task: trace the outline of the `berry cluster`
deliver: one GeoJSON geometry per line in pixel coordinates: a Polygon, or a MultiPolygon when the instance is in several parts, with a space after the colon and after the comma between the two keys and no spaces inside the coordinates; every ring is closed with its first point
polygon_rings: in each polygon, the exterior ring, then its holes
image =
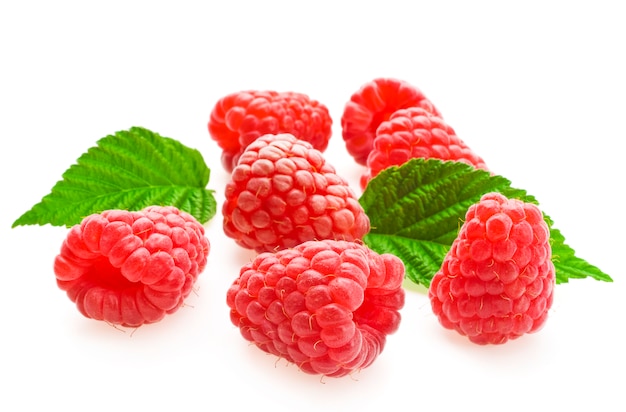
{"type": "Polygon", "coordinates": [[[369,219],[349,185],[324,158],[323,152],[327,145],[332,122],[324,106],[310,100],[304,94],[269,92],[242,92],[232,94],[219,100],[212,112],[208,127],[212,137],[222,147],[222,162],[230,176],[225,188],[225,200],[222,207],[224,233],[239,245],[257,252],[258,256],[252,263],[245,265],[227,295],[233,323],[240,328],[243,336],[263,350],[297,364],[304,372],[332,376],[342,376],[370,365],[382,350],[387,336],[398,328],[400,320],[399,310],[404,305],[404,292],[401,286],[404,275],[404,264],[394,255],[378,255],[360,242],[370,229],[369,219]],[[297,103],[302,110],[286,110],[297,103]]]}
{"type": "Polygon", "coordinates": [[[439,111],[433,104],[421,91],[406,81],[390,78],[376,78],[360,87],[350,98],[346,104],[341,118],[342,134],[348,153],[353,156],[357,164],[366,165],[368,156],[373,148],[373,143],[376,137],[378,126],[385,121],[397,110],[412,107],[419,107],[435,115],[439,115],[439,111]]]}
{"type": "MultiPolygon", "coordinates": [[[[378,255],[360,242],[370,229],[369,220],[351,189],[322,156],[331,132],[316,140],[302,130],[319,130],[320,121],[306,124],[312,117],[302,117],[299,132],[278,125],[293,124],[294,115],[281,109],[285,94],[266,92],[257,100],[250,91],[220,99],[208,122],[211,134],[224,150],[225,166],[231,173],[222,210],[224,232],[241,246],[259,252],[254,261],[244,266],[226,295],[232,320],[243,336],[261,349],[297,364],[304,372],[339,377],[370,365],[385,345],[385,336],[398,328],[405,297],[401,285],[405,267],[394,255],[378,255]]],[[[498,344],[541,328],[552,302],[554,275],[546,223],[536,206],[489,193],[468,210],[467,221],[428,290],[433,310],[445,328],[454,329],[480,344],[498,344]]],[[[359,181],[362,189],[384,169],[418,157],[463,162],[487,171],[486,163],[459,138],[426,95],[405,81],[380,77],[363,85],[346,103],[341,120],[342,134],[348,153],[367,169],[359,181]]],[[[329,116],[323,124],[329,127],[332,123],[329,116]]]]}
{"type": "Polygon", "coordinates": [[[264,351],[285,359],[297,365],[303,372],[336,377],[343,376],[371,365],[385,347],[386,336],[398,330],[401,316],[398,311],[403,307],[405,295],[402,286],[405,265],[396,256],[388,254],[379,255],[358,242],[323,240],[304,242],[294,247],[273,253],[267,252],[259,254],[254,260],[241,268],[240,274],[228,291],[227,298],[232,323],[239,328],[243,337],[264,351]]]}
{"type": "Polygon", "coordinates": [[[484,161],[469,148],[444,121],[439,111],[434,105],[419,89],[404,81],[391,78],[378,78],[365,84],[353,94],[346,105],[341,119],[342,133],[348,152],[353,156],[356,162],[366,166],[368,170],[361,176],[360,185],[363,190],[366,186],[368,181],[381,171],[391,166],[400,165],[413,158],[436,158],[442,160],[461,161],[482,169],[487,169],[484,161]]]}
{"type": "MultiPolygon", "coordinates": [[[[256,257],[242,267],[225,295],[231,320],[243,337],[261,349],[295,364],[306,373],[340,377],[370,366],[383,350],[387,337],[399,328],[405,297],[403,286],[405,264],[393,254],[378,254],[362,242],[371,224],[352,188],[323,157],[331,135],[332,120],[325,106],[301,93],[245,90],[219,99],[211,113],[207,129],[222,151],[222,165],[229,174],[222,208],[224,233],[242,247],[257,251],[256,257]]],[[[53,264],[57,282],[85,317],[131,328],[156,322],[180,308],[206,264],[210,246],[202,225],[194,217],[172,206],[151,206],[139,211],[113,210],[92,214],[71,228],[53,264]]],[[[427,292],[433,312],[445,328],[454,330],[478,344],[500,344],[541,329],[552,304],[555,276],[547,224],[538,206],[489,192],[467,210],[465,221],[427,292]]],[[[487,171],[486,163],[458,137],[429,99],[409,83],[396,79],[378,78],[363,85],[346,103],[341,120],[342,134],[348,154],[367,169],[359,181],[362,189],[384,169],[418,157],[463,162],[487,171]]]]}

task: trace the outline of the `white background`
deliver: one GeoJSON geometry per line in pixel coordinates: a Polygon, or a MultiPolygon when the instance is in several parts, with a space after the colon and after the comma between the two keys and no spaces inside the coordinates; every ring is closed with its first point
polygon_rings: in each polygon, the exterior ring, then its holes
{"type": "Polygon", "coordinates": [[[0,334],[0,411],[50,409],[77,410],[237,410],[267,408],[279,411],[387,410],[390,404],[413,410],[447,410],[479,407],[484,410],[566,410],[623,411],[626,362],[623,348],[624,302],[624,122],[626,110],[625,15],[619,1],[555,2],[428,2],[378,1],[257,2],[123,1],[92,2],[44,1],[1,2],[0,11],[1,265],[0,334]],[[554,304],[544,330],[500,346],[481,347],[441,328],[431,312],[425,291],[408,287],[401,329],[389,338],[384,352],[370,368],[341,379],[307,375],[246,343],[229,321],[224,292],[253,254],[238,247],[222,233],[220,212],[206,226],[212,248],[208,263],[185,307],[157,324],[126,332],[82,317],[55,283],[52,264],[67,230],[61,227],[23,226],[11,229],[12,222],[46,195],[68,167],[101,137],[139,125],[200,150],[213,172],[209,184],[221,206],[227,174],[221,169],[218,146],[209,138],[206,126],[213,104],[223,95],[248,88],[303,92],[328,106],[335,123],[327,158],[358,192],[358,178],[363,169],[352,162],[341,139],[340,118],[346,100],[364,83],[378,77],[397,77],[418,86],[434,103],[461,138],[485,159],[490,168],[535,196],[578,255],[613,276],[614,284],[585,279],[557,285],[554,304]]]}

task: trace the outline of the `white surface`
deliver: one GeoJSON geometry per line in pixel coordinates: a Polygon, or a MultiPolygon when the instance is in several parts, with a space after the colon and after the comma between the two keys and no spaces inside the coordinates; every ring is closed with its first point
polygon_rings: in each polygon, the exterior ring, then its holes
{"type": "Polygon", "coordinates": [[[523,2],[518,8],[499,2],[400,2],[388,0],[377,2],[132,2],[3,2],[0,8],[0,111],[2,207],[0,230],[2,273],[0,376],[0,410],[186,410],[237,410],[265,408],[281,411],[387,410],[389,404],[416,410],[482,409],[486,410],[567,409],[603,411],[626,410],[623,393],[625,362],[622,335],[624,316],[624,249],[623,151],[626,84],[623,54],[626,28],[619,2],[523,2]],[[327,157],[356,189],[361,168],[350,161],[341,138],[340,118],[344,103],[362,84],[380,76],[397,77],[415,84],[435,103],[458,135],[485,159],[490,168],[536,196],[578,255],[612,275],[614,284],[581,279],[557,286],[554,305],[544,330],[501,346],[479,347],[440,327],[431,313],[425,292],[409,289],[401,326],[374,365],[353,377],[334,379],[307,375],[246,343],[229,321],[224,292],[251,255],[223,236],[220,213],[206,226],[212,249],[208,264],[185,308],[157,324],[126,332],[82,317],[55,283],[51,264],[67,231],[59,227],[10,227],[13,221],[41,199],[79,155],[105,135],[137,125],[174,138],[201,151],[212,170],[210,185],[221,205],[227,175],[220,166],[218,149],[205,128],[212,105],[226,93],[250,88],[300,91],[327,105],[335,122],[327,157]]]}

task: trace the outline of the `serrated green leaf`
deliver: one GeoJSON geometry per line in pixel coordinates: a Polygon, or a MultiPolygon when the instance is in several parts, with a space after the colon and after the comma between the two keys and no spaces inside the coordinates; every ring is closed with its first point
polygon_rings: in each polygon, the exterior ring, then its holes
{"type": "Polygon", "coordinates": [[[591,277],[597,280],[608,282],[613,282],[612,278],[597,267],[582,259],[576,256],[575,251],[565,243],[565,239],[559,230],[551,227],[550,234],[550,239],[552,251],[552,259],[555,266],[556,278],[557,283],[566,283],[571,279],[579,279],[591,277]]]}
{"type": "MultiPolygon", "coordinates": [[[[416,283],[428,287],[433,276],[439,269],[447,252],[457,235],[468,208],[479,200],[482,195],[489,192],[499,192],[507,197],[538,204],[537,200],[524,190],[511,187],[511,182],[505,178],[482,170],[478,170],[464,163],[416,158],[402,165],[388,168],[371,180],[359,200],[370,220],[371,230],[363,239],[370,248],[380,253],[392,253],[404,260],[407,278],[416,283]]],[[[565,283],[571,278],[591,277],[603,281],[611,281],[610,277],[594,266],[575,256],[574,251],[566,244],[560,231],[552,227],[552,220],[544,213],[545,218],[550,227],[553,257],[557,283],[565,283]]]]}
{"type": "Polygon", "coordinates": [[[120,131],[99,140],[96,145],[79,157],[76,163],[67,169],[48,195],[17,219],[12,226],[43,224],[72,227],[88,215],[109,209],[138,210],[151,205],[167,205],[174,206],[193,215],[200,222],[204,224],[216,214],[216,203],[212,190],[206,189],[211,172],[199,151],[190,148],[171,138],[165,137],[141,127],[134,127],[126,131],[120,131]]]}

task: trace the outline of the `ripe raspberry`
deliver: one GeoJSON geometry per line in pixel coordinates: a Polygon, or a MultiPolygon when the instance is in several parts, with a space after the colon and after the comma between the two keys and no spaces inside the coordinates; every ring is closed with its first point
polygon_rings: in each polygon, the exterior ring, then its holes
{"type": "Polygon", "coordinates": [[[317,149],[323,152],[327,148],[331,133],[332,120],[328,110],[324,105],[304,94],[292,92],[260,91],[251,90],[229,94],[218,101],[211,112],[208,129],[211,136],[223,150],[222,157],[222,165],[229,173],[236,165],[239,157],[245,148],[257,138],[266,134],[290,133],[302,140],[308,141],[317,149]]]}
{"type": "Polygon", "coordinates": [[[485,162],[477,155],[458,137],[453,129],[441,118],[424,109],[413,107],[414,108],[401,109],[393,113],[388,120],[381,123],[377,130],[372,149],[367,159],[367,170],[361,177],[360,183],[363,190],[368,182],[380,172],[390,166],[403,164],[413,158],[433,158],[456,161],[467,163],[478,169],[488,170],[485,162]]]}
{"type": "Polygon", "coordinates": [[[54,269],[59,288],[64,290],[85,317],[123,326],[134,327],[159,321],[167,314],[175,313],[190,293],[198,276],[205,268],[210,247],[208,239],[204,235],[204,227],[190,215],[173,207],[150,206],[141,211],[110,210],[90,215],[71,228],[54,262],[54,269]]]}
{"type": "Polygon", "coordinates": [[[347,150],[359,164],[366,165],[368,154],[372,150],[377,128],[384,121],[388,119],[391,114],[402,108],[419,107],[440,116],[439,112],[432,103],[419,89],[404,81],[391,78],[378,78],[365,84],[356,92],[352,96],[346,105],[341,119],[342,133],[347,150]]]}
{"type": "Polygon", "coordinates": [[[229,288],[226,298],[232,323],[239,328],[243,337],[265,352],[281,357],[297,365],[305,373],[339,377],[370,366],[383,350],[387,336],[398,329],[401,318],[399,311],[404,305],[405,294],[403,289],[404,265],[400,259],[390,254],[380,255],[358,242],[323,240],[305,242],[291,249],[284,249],[275,253],[267,252],[259,254],[254,260],[241,268],[239,276],[229,288]]]}
{"type": "Polygon", "coordinates": [[[308,240],[334,239],[350,241],[360,239],[370,230],[369,220],[353,191],[346,180],[336,174],[334,167],[327,163],[321,152],[313,148],[311,144],[288,134],[262,136],[249,145],[241,157],[226,186],[223,208],[223,227],[226,235],[236,240],[239,245],[259,252],[270,251],[291,247],[308,240]]]}
{"type": "Polygon", "coordinates": [[[445,258],[441,268],[433,278],[429,290],[429,297],[433,311],[445,328],[452,329],[477,344],[499,344],[539,330],[544,324],[553,301],[553,293],[555,282],[555,269],[552,262],[549,229],[539,208],[533,204],[514,199],[508,199],[497,193],[488,193],[468,209],[465,221],[445,258]]]}

